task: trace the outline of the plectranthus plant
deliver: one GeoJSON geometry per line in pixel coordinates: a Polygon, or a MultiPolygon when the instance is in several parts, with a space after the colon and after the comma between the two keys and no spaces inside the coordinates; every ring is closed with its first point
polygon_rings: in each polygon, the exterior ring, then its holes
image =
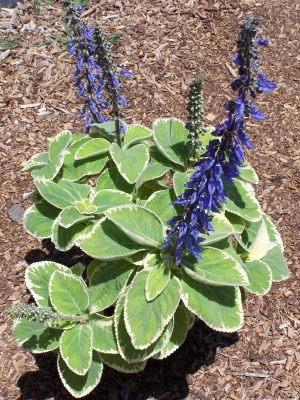
{"type": "MultiPolygon", "coordinates": [[[[242,146],[251,147],[246,129],[246,120],[250,117],[262,120],[262,115],[249,99],[260,93],[272,91],[276,86],[259,71],[258,46],[268,44],[265,38],[256,38],[258,19],[247,17],[241,28],[234,62],[239,66],[239,77],[233,82],[233,89],[237,90],[237,100],[229,102],[225,107],[228,112],[224,123],[213,128],[203,125],[202,94],[202,79],[196,79],[191,85],[188,103],[189,118],[187,123],[175,118],[156,119],[151,130],[139,124],[120,125],[105,120],[90,125],[91,133],[73,135],[67,129],[50,138],[49,151],[37,154],[23,164],[23,171],[31,172],[36,189],[28,195],[34,203],[24,214],[24,226],[27,232],[39,239],[50,238],[58,250],[65,251],[77,246],[94,260],[86,267],[80,264],[70,268],[51,261],[43,261],[32,264],[26,270],[26,283],[37,305],[17,306],[7,312],[15,321],[13,331],[17,343],[27,350],[38,353],[52,351],[56,353],[59,376],[67,389],[76,399],[90,393],[100,380],[104,364],[122,372],[131,373],[143,370],[149,358],[164,359],[181,347],[197,316],[213,329],[226,332],[237,331],[243,325],[243,302],[248,292],[262,296],[270,290],[272,282],[288,278],[288,269],[283,254],[283,245],[276,227],[261,209],[252,185],[258,183],[257,174],[245,159],[242,146]],[[207,147],[201,154],[201,146],[207,147]],[[119,134],[124,128],[126,135],[119,134]]],[[[114,110],[116,102],[124,103],[119,93],[119,81],[108,52],[103,50],[106,42],[101,29],[95,29],[93,35],[79,24],[79,35],[70,46],[77,58],[78,86],[85,94],[84,112],[96,115],[111,106],[111,119],[121,119],[119,111],[114,110]],[[108,91],[108,97],[103,101],[102,91],[108,91]],[[82,35],[85,39],[81,49],[82,35]]]]}
{"type": "Polygon", "coordinates": [[[120,119],[123,115],[120,109],[121,106],[127,107],[127,102],[120,93],[121,86],[118,77],[120,74],[126,77],[132,76],[132,72],[121,70],[117,71],[114,64],[114,58],[111,52],[111,44],[102,29],[99,25],[93,29],[85,25],[80,16],[84,11],[84,7],[75,7],[72,3],[67,0],[62,0],[63,5],[67,8],[65,20],[73,33],[73,37],[70,41],[68,55],[74,55],[77,60],[74,76],[76,80],[74,87],[78,87],[78,96],[84,96],[84,105],[78,118],[85,118],[86,133],[90,133],[91,123],[99,123],[115,121],[117,139],[120,144],[120,132],[125,133],[125,128],[120,119]],[[105,114],[105,110],[111,109],[110,113],[110,118],[105,114]]]}

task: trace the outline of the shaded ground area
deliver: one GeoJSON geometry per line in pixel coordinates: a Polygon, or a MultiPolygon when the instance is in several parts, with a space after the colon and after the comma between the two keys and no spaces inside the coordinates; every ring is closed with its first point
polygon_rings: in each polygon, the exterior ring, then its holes
{"type": "MultiPolygon", "coordinates": [[[[229,85],[235,73],[231,61],[239,24],[246,12],[263,17],[262,31],[270,40],[270,47],[260,52],[264,63],[263,72],[278,84],[278,89],[271,94],[260,96],[257,103],[269,119],[248,124],[252,141],[257,148],[246,154],[261,179],[256,189],[264,211],[273,219],[282,235],[291,272],[288,281],[273,285],[271,292],[263,297],[249,296],[245,308],[245,324],[238,334],[223,335],[212,331],[198,321],[182,349],[163,362],[149,361],[145,371],[136,375],[125,375],[106,368],[102,382],[86,400],[160,400],[164,399],[187,400],[280,400],[300,398],[300,351],[299,332],[300,328],[299,285],[300,272],[299,253],[300,229],[299,208],[300,188],[299,107],[300,57],[299,53],[300,5],[292,0],[199,0],[115,1],[108,0],[89,3],[85,17],[92,24],[95,19],[110,33],[123,33],[115,49],[118,65],[124,65],[136,74],[124,82],[124,96],[130,105],[126,114],[126,123],[142,123],[151,128],[154,118],[174,116],[186,120],[186,94],[191,78],[201,71],[205,79],[205,107],[207,124],[217,124],[225,116],[224,103],[234,96],[229,85]]],[[[21,163],[47,147],[47,139],[64,129],[71,129],[73,133],[82,133],[82,122],[76,119],[81,105],[72,86],[74,61],[63,52],[64,46],[53,40],[53,34],[65,39],[61,22],[63,14],[59,3],[41,6],[39,16],[33,12],[32,3],[18,4],[17,13],[0,10],[0,64],[0,166],[1,170],[0,269],[1,308],[27,301],[29,297],[24,281],[26,262],[52,258],[68,265],[82,256],[74,251],[62,255],[47,242],[41,243],[25,233],[21,222],[10,220],[8,212],[14,204],[21,204],[24,211],[30,204],[21,197],[34,187],[29,175],[19,173],[21,163]]],[[[35,358],[17,347],[11,334],[11,321],[1,316],[0,335],[0,400],[68,400],[73,399],[61,385],[57,375],[54,356],[43,355],[35,358]]]]}

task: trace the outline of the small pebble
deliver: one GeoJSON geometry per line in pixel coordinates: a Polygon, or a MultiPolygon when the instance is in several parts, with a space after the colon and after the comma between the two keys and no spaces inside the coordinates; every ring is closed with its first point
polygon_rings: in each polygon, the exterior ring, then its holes
{"type": "Polygon", "coordinates": [[[22,209],[21,204],[14,204],[11,208],[8,213],[9,218],[14,221],[18,222],[22,219],[23,215],[24,214],[22,209]]]}

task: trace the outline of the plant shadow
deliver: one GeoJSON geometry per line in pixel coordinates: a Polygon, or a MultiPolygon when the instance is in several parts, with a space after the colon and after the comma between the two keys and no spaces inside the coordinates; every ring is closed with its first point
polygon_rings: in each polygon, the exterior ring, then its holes
{"type": "MultiPolygon", "coordinates": [[[[214,363],[218,347],[224,348],[235,344],[238,340],[238,333],[223,333],[214,331],[208,327],[198,319],[190,331],[184,344],[173,354],[164,360],[149,360],[144,371],[136,374],[124,374],[105,366],[101,381],[97,387],[88,395],[83,400],[145,400],[149,399],[182,400],[188,396],[189,391],[187,379],[187,375],[196,373],[204,366],[208,366],[214,363]]],[[[21,394],[18,400],[74,400],[61,383],[56,366],[56,356],[53,352],[44,354],[34,355],[35,360],[39,370],[34,372],[27,372],[19,379],[17,385],[21,389],[21,394]]]]}
{"type": "MultiPolygon", "coordinates": [[[[145,371],[134,374],[128,374],[122,373],[105,366],[100,383],[91,393],[82,399],[87,400],[145,400],[149,399],[168,400],[184,400],[189,394],[187,375],[196,373],[203,367],[214,363],[218,347],[223,348],[235,344],[238,340],[238,333],[217,332],[208,327],[205,323],[198,319],[190,331],[183,345],[173,354],[164,360],[149,359],[145,371]]],[[[20,389],[21,395],[17,400],[75,400],[64,387],[59,377],[56,364],[57,360],[56,354],[49,352],[33,355],[39,371],[27,372],[19,378],[17,385],[20,389]]],[[[58,251],[49,239],[44,239],[42,243],[43,249],[30,250],[25,258],[28,264],[39,261],[54,261],[70,267],[80,262],[87,266],[92,260],[78,248],[74,247],[66,252],[58,251]]]]}

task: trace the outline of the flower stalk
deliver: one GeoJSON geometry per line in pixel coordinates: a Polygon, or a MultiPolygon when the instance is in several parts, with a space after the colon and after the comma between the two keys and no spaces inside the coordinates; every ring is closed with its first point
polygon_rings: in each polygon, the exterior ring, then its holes
{"type": "Polygon", "coordinates": [[[76,70],[74,75],[76,79],[74,86],[78,88],[78,96],[84,96],[84,105],[78,118],[85,118],[86,133],[90,132],[91,123],[101,123],[115,121],[117,142],[120,147],[121,143],[121,133],[125,134],[125,127],[121,120],[124,115],[121,110],[121,106],[127,107],[127,103],[120,93],[121,86],[118,77],[119,74],[127,77],[134,75],[130,72],[121,70],[117,71],[114,64],[114,58],[111,52],[111,45],[100,25],[96,26],[94,30],[85,26],[84,22],[80,19],[80,15],[85,9],[81,7],[76,8],[67,0],[63,0],[63,4],[67,7],[67,11],[65,20],[69,25],[73,33],[73,36],[69,44],[69,55],[73,54],[77,60],[76,70]],[[110,110],[109,114],[111,118],[105,117],[105,110],[110,110]]]}
{"type": "Polygon", "coordinates": [[[228,112],[224,123],[217,125],[212,134],[218,138],[211,140],[200,160],[193,165],[196,169],[186,186],[186,190],[172,205],[179,206],[183,209],[182,214],[172,218],[168,223],[171,227],[167,234],[163,247],[173,246],[171,251],[174,255],[177,266],[180,262],[184,253],[189,252],[197,258],[201,258],[200,252],[202,251],[200,244],[203,240],[199,235],[213,230],[211,223],[212,217],[211,212],[219,212],[229,195],[224,188],[224,181],[234,185],[234,179],[240,175],[239,167],[244,167],[244,153],[242,145],[251,148],[255,147],[248,141],[249,137],[246,133],[245,117],[251,117],[257,120],[261,120],[267,117],[258,111],[258,107],[254,106],[248,96],[255,98],[259,93],[270,92],[276,88],[276,84],[268,80],[258,69],[262,64],[258,59],[258,46],[267,46],[269,41],[265,38],[255,39],[260,18],[252,18],[246,14],[246,19],[242,25],[237,42],[238,52],[233,56],[233,61],[239,68],[239,76],[232,84],[232,89],[238,92],[237,101],[230,101],[224,106],[228,112]]]}

